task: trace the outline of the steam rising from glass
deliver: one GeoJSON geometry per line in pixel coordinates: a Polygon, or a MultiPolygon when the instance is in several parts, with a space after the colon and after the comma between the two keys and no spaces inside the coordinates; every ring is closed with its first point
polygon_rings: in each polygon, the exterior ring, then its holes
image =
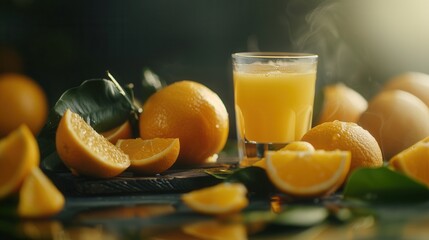
{"type": "Polygon", "coordinates": [[[324,1],[308,14],[305,15],[306,25],[296,26],[292,24],[302,19],[297,12],[304,7],[306,1],[292,0],[289,5],[287,12],[288,18],[293,21],[290,27],[293,44],[297,50],[316,53],[320,56],[318,83],[323,85],[335,82],[344,82],[360,92],[364,95],[368,96],[375,92],[380,85],[390,76],[406,71],[417,71],[429,73],[429,1],[425,0],[330,0],[324,1]]]}

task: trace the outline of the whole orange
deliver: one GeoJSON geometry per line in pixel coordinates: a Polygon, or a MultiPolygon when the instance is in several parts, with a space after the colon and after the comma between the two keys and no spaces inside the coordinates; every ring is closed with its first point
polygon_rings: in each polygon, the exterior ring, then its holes
{"type": "Polygon", "coordinates": [[[429,110],[422,100],[410,93],[400,90],[386,90],[381,92],[371,99],[367,110],[360,117],[358,124],[370,132],[378,142],[383,151],[383,155],[387,161],[395,155],[405,149],[422,139],[429,136],[429,110]]]}
{"type": "Polygon", "coordinates": [[[375,138],[366,130],[355,123],[338,121],[337,120],[332,122],[326,122],[316,126],[308,131],[303,137],[302,140],[311,143],[315,149],[331,150],[342,150],[351,152],[351,162],[349,175],[354,169],[361,167],[381,167],[383,164],[383,159],[381,150],[375,138]]]}
{"type": "Polygon", "coordinates": [[[39,132],[45,123],[48,112],[48,102],[44,91],[33,79],[21,74],[9,73],[0,75],[0,137],[3,137],[17,128],[22,124],[26,124],[30,128],[31,132],[35,135],[39,132]]]}
{"type": "Polygon", "coordinates": [[[322,108],[320,114],[319,119],[319,123],[327,122],[331,121],[338,120],[346,122],[357,122],[360,116],[367,108],[368,104],[366,99],[356,91],[342,83],[333,84],[325,86],[323,90],[324,94],[324,99],[322,108]]]}
{"type": "Polygon", "coordinates": [[[143,104],[143,111],[139,119],[140,134],[141,138],[145,139],[160,138],[179,138],[180,142],[180,151],[177,164],[195,164],[205,162],[207,158],[217,153],[222,150],[227,140],[229,128],[229,120],[227,111],[224,104],[217,94],[204,85],[193,81],[185,80],[171,84],[155,93],[143,104]]]}
{"type": "Polygon", "coordinates": [[[418,72],[405,72],[395,76],[389,79],[385,84],[382,90],[384,91],[389,90],[402,90],[410,93],[414,95],[420,99],[429,107],[429,94],[427,94],[429,90],[429,74],[418,72]]]}

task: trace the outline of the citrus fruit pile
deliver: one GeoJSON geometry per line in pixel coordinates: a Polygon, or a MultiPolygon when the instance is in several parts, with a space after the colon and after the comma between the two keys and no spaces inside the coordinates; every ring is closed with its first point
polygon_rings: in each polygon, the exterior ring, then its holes
{"type": "Polygon", "coordinates": [[[379,92],[366,103],[364,98],[358,93],[342,84],[329,85],[324,89],[325,99],[319,118],[319,124],[309,131],[301,140],[311,142],[316,149],[339,149],[352,151],[351,171],[360,167],[377,167],[382,165],[383,161],[388,162],[391,168],[401,172],[429,186],[429,165],[426,159],[429,157],[428,147],[429,127],[429,98],[427,94],[429,90],[429,74],[417,72],[404,72],[386,80],[379,92]],[[345,121],[344,124],[334,120],[345,121]],[[360,128],[369,131],[364,133],[360,128]],[[354,126],[351,121],[358,124],[354,126]]]}
{"type": "Polygon", "coordinates": [[[429,98],[427,94],[429,90],[429,75],[417,72],[406,72],[392,77],[386,80],[378,93],[367,101],[361,94],[341,83],[329,85],[324,88],[324,101],[319,115],[317,120],[317,124],[337,120],[347,122],[353,122],[358,123],[361,127],[370,132],[372,136],[376,139],[382,151],[384,160],[386,161],[403,150],[429,135],[429,108],[429,98]]]}
{"type": "MultiPolygon", "coordinates": [[[[317,124],[305,134],[300,141],[293,142],[278,151],[266,151],[265,157],[252,165],[265,170],[270,180],[277,190],[293,197],[319,197],[328,195],[338,190],[355,170],[362,168],[376,168],[384,166],[384,162],[388,162],[391,168],[429,186],[429,164],[427,160],[429,156],[429,115],[427,92],[429,88],[429,75],[418,73],[405,73],[388,80],[384,87],[369,102],[357,92],[343,84],[336,84],[328,86],[324,89],[325,99],[317,124]]],[[[203,198],[199,200],[184,198],[184,202],[193,210],[203,213],[209,213],[205,209],[215,200],[219,205],[225,199],[229,199],[230,193],[218,186],[220,190],[215,194],[225,196],[212,199],[203,198]],[[198,209],[194,207],[197,202],[205,206],[198,209]]],[[[188,194],[192,195],[203,194],[207,189],[201,189],[188,194]]],[[[220,214],[218,210],[210,214],[220,214]]]]}
{"type": "Polygon", "coordinates": [[[228,114],[222,101],[216,94],[204,85],[191,81],[181,81],[172,84],[158,91],[149,98],[143,106],[144,110],[139,117],[139,138],[132,138],[132,130],[129,121],[111,130],[99,134],[77,114],[67,110],[63,115],[56,131],[56,148],[59,156],[73,174],[99,178],[110,178],[118,175],[127,170],[144,175],[153,175],[161,173],[167,170],[175,164],[198,164],[207,161],[224,148],[228,135],[229,125],[228,114]]]}
{"type": "MultiPolygon", "coordinates": [[[[359,168],[377,168],[390,159],[391,168],[404,173],[429,186],[429,165],[425,160],[429,154],[429,118],[428,99],[425,93],[429,90],[429,76],[419,73],[407,73],[390,79],[378,94],[368,101],[357,92],[343,84],[328,85],[324,90],[325,97],[317,125],[304,134],[301,140],[289,144],[277,151],[267,151],[265,158],[252,165],[262,168],[278,191],[296,198],[321,197],[334,193],[345,183],[352,172],[359,168]]],[[[156,175],[166,171],[176,164],[183,165],[201,164],[214,158],[224,147],[228,138],[229,124],[228,114],[222,101],[216,93],[200,83],[186,80],[173,83],[157,91],[144,102],[143,111],[138,117],[138,137],[133,136],[136,132],[131,121],[126,121],[114,128],[100,133],[96,131],[78,114],[68,109],[62,115],[56,131],[55,140],[56,150],[60,158],[73,174],[96,178],[113,178],[127,170],[138,175],[156,175]]],[[[7,115],[8,106],[0,107],[0,116],[6,116],[0,120],[0,167],[0,199],[19,193],[18,214],[28,217],[51,216],[61,211],[65,201],[62,195],[38,167],[40,155],[35,137],[46,120],[47,104],[43,91],[29,77],[11,74],[0,76],[0,98],[6,96],[13,104],[18,110],[16,115],[7,115]],[[33,100],[29,105],[19,94],[7,95],[5,91],[18,87],[33,100]]],[[[182,200],[190,209],[203,214],[224,215],[238,212],[246,208],[249,202],[245,185],[241,183],[229,183],[225,182],[208,188],[200,189],[182,195],[182,200]]],[[[197,235],[206,225],[188,227],[187,231],[197,235]]]]}

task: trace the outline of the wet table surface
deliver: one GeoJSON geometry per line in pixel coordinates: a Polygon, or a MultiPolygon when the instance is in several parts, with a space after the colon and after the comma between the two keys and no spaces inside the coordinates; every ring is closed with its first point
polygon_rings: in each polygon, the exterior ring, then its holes
{"type": "MultiPolygon", "coordinates": [[[[191,239],[429,239],[429,202],[403,205],[363,205],[359,203],[343,203],[341,192],[327,198],[306,200],[293,200],[284,195],[250,196],[249,206],[239,214],[226,217],[217,217],[202,215],[194,212],[184,205],[179,197],[190,188],[175,192],[167,191],[147,191],[139,192],[86,194],[82,192],[75,194],[67,193],[65,209],[52,219],[18,219],[14,213],[15,199],[10,199],[0,202],[0,239],[191,239]],[[271,218],[282,214],[282,218],[271,218]]],[[[209,186],[217,183],[212,176],[207,176],[209,186]]],[[[194,180],[199,182],[197,188],[201,187],[201,175],[194,180]]]]}

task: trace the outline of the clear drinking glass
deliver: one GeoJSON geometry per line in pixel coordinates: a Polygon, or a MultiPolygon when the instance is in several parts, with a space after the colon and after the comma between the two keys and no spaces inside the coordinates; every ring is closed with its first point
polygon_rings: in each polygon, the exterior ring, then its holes
{"type": "Polygon", "coordinates": [[[232,54],[233,64],[234,96],[238,146],[240,165],[246,165],[263,158],[265,150],[277,150],[290,142],[299,140],[311,128],[314,100],[317,65],[318,56],[313,54],[300,53],[266,52],[248,52],[232,54]]]}

